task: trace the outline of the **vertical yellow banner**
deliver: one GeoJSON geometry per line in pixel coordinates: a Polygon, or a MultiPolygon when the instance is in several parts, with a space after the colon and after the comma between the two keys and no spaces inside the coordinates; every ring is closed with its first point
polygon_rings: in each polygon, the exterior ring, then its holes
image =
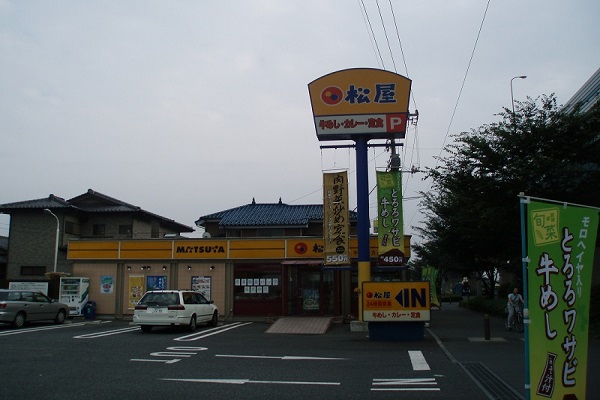
{"type": "Polygon", "coordinates": [[[141,275],[130,275],[128,285],[128,309],[134,309],[137,304],[145,292],[145,277],[141,275]]]}
{"type": "Polygon", "coordinates": [[[323,218],[324,224],[324,265],[349,265],[349,220],[348,197],[348,188],[347,171],[332,173],[325,173],[323,176],[324,190],[323,188],[324,198],[323,218]]]}

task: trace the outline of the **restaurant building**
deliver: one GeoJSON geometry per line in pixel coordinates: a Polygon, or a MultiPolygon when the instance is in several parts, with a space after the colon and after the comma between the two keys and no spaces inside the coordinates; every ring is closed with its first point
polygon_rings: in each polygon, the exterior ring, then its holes
{"type": "MultiPolygon", "coordinates": [[[[180,237],[149,240],[81,240],[69,242],[67,258],[72,262],[72,276],[90,277],[90,299],[97,303],[97,315],[113,315],[119,319],[133,314],[135,304],[147,289],[197,289],[215,302],[223,318],[301,315],[356,316],[358,310],[357,247],[355,213],[350,213],[350,264],[341,266],[326,266],[323,262],[324,241],[323,236],[323,205],[290,205],[282,203],[257,203],[253,200],[250,204],[203,216],[196,221],[197,226],[204,229],[203,238],[189,239],[180,237]]],[[[400,272],[396,268],[377,269],[377,237],[372,235],[370,242],[373,279],[385,279],[400,272]]],[[[410,257],[410,237],[404,236],[405,257],[410,257]]]]}

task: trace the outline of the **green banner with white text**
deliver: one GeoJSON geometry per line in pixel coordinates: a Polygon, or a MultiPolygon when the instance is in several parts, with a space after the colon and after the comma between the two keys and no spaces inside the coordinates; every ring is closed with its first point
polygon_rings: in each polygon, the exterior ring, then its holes
{"type": "Polygon", "coordinates": [[[437,291],[437,282],[439,274],[439,270],[434,267],[429,266],[422,269],[422,281],[430,281],[430,302],[431,310],[441,310],[441,305],[439,298],[438,300],[437,291]]]}
{"type": "Polygon", "coordinates": [[[598,209],[559,203],[532,201],[527,206],[527,254],[529,262],[527,275],[528,305],[530,318],[529,331],[529,373],[531,384],[530,399],[558,399],[571,398],[585,399],[588,358],[588,342],[590,295],[595,246],[598,227],[598,209]]]}
{"type": "Polygon", "coordinates": [[[390,172],[376,171],[377,184],[378,206],[378,247],[379,251],[378,264],[385,266],[397,266],[404,265],[405,250],[404,248],[403,217],[402,202],[401,181],[402,177],[400,171],[388,171],[390,172]]]}

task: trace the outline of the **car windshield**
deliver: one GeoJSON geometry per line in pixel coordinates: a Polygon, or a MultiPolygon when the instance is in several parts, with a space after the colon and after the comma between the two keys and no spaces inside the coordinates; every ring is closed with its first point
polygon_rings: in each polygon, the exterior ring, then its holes
{"type": "Polygon", "coordinates": [[[139,304],[151,306],[163,306],[174,305],[179,304],[179,298],[178,293],[148,293],[141,299],[139,304]]]}

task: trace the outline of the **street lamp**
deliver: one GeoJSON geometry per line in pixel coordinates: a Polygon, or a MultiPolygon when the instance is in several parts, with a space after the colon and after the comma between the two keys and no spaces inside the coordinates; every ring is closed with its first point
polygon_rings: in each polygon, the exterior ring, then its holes
{"type": "Polygon", "coordinates": [[[526,76],[518,76],[514,77],[510,80],[511,96],[512,109],[513,119],[513,123],[515,123],[515,113],[514,106],[513,87],[513,80],[516,79],[524,79],[528,77],[526,76]]]}
{"type": "Polygon", "coordinates": [[[48,214],[52,215],[56,220],[56,235],[55,244],[54,265],[53,270],[56,274],[57,270],[57,259],[58,255],[59,237],[59,229],[60,225],[59,218],[49,209],[44,209],[43,211],[48,214]]]}

